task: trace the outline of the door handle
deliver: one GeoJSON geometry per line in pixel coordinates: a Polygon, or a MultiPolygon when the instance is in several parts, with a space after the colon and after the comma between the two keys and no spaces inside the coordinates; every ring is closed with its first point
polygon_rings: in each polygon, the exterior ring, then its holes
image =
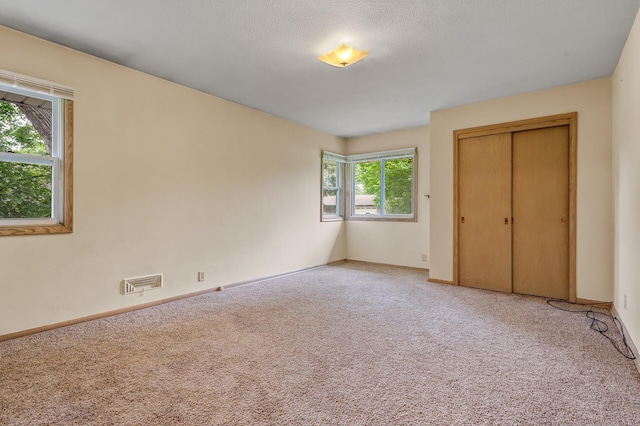
{"type": "Polygon", "coordinates": [[[505,225],[508,225],[509,224],[509,220],[510,219],[506,218],[503,220],[505,221],[505,225]]]}
{"type": "Polygon", "coordinates": [[[465,221],[465,217],[461,217],[461,223],[463,223],[464,225],[465,221]]]}
{"type": "Polygon", "coordinates": [[[565,218],[561,218],[560,224],[561,223],[563,226],[566,222],[565,218]]]}

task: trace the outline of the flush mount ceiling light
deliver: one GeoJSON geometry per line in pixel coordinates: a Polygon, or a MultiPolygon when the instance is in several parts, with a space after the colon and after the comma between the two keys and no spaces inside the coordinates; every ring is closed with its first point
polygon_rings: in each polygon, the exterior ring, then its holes
{"type": "Polygon", "coordinates": [[[368,55],[367,51],[358,50],[344,44],[343,44],[334,50],[324,55],[319,57],[320,60],[330,65],[337,67],[346,67],[362,59],[368,55]]]}

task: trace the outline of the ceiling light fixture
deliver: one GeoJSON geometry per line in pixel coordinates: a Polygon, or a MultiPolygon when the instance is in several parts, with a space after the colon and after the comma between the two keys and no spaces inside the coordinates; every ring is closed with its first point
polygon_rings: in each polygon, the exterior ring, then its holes
{"type": "Polygon", "coordinates": [[[338,67],[346,67],[362,59],[368,55],[367,51],[358,50],[344,44],[343,44],[334,50],[318,58],[320,60],[330,65],[338,67]]]}

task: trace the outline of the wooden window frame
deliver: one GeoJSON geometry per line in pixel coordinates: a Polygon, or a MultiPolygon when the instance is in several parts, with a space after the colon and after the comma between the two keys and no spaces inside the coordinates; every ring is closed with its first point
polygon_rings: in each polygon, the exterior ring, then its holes
{"type": "Polygon", "coordinates": [[[63,109],[64,133],[63,137],[64,149],[62,164],[64,182],[62,192],[63,212],[60,223],[51,225],[36,224],[32,225],[4,225],[0,226],[0,236],[46,235],[47,234],[65,234],[73,232],[73,150],[74,106],[73,100],[63,99],[63,109]]]}

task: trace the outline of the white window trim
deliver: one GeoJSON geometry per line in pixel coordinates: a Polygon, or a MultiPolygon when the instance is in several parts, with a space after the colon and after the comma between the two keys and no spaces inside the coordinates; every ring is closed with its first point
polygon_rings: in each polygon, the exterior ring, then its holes
{"type": "Polygon", "coordinates": [[[74,99],[74,91],[71,87],[48,81],[0,69],[0,84],[10,88],[10,91],[23,89],[32,94],[37,93],[41,95],[46,95],[50,97],[72,100],[74,99]]]}
{"type": "Polygon", "coordinates": [[[346,157],[339,154],[326,151],[322,151],[321,176],[321,221],[340,221],[344,220],[345,212],[345,199],[344,195],[345,181],[344,177],[345,173],[345,169],[346,157]],[[336,162],[337,183],[336,187],[324,187],[323,170],[324,160],[329,161],[336,162]],[[336,214],[324,214],[324,190],[337,190],[336,203],[336,214]]]}
{"type": "Polygon", "coordinates": [[[385,159],[415,158],[417,150],[416,148],[406,148],[408,149],[403,149],[368,153],[351,155],[344,157],[347,163],[352,163],[367,162],[385,159]]]}
{"type": "Polygon", "coordinates": [[[349,198],[347,220],[373,221],[400,221],[413,222],[417,221],[417,183],[418,179],[417,172],[417,148],[406,148],[408,149],[391,150],[346,156],[348,169],[346,174],[348,178],[348,200],[349,198]],[[355,214],[355,164],[364,162],[381,161],[381,179],[380,186],[381,196],[385,191],[384,160],[394,160],[403,158],[412,158],[413,183],[412,192],[412,214],[355,214]]]}
{"type": "MultiPolygon", "coordinates": [[[[370,221],[387,221],[416,222],[418,218],[417,203],[418,181],[418,167],[417,148],[410,148],[344,156],[326,151],[322,152],[320,193],[321,197],[321,221],[349,220],[370,221]],[[394,214],[358,215],[354,214],[355,206],[355,181],[354,177],[355,169],[354,164],[362,162],[380,161],[401,159],[402,158],[412,158],[413,179],[412,196],[412,214],[394,214]],[[343,166],[340,171],[339,184],[340,200],[342,211],[335,215],[323,215],[323,194],[325,189],[332,189],[323,186],[322,167],[324,160],[334,161],[343,166]]],[[[384,193],[384,167],[381,167],[381,193],[384,193]]],[[[335,209],[338,213],[338,205],[335,209]]]]}

